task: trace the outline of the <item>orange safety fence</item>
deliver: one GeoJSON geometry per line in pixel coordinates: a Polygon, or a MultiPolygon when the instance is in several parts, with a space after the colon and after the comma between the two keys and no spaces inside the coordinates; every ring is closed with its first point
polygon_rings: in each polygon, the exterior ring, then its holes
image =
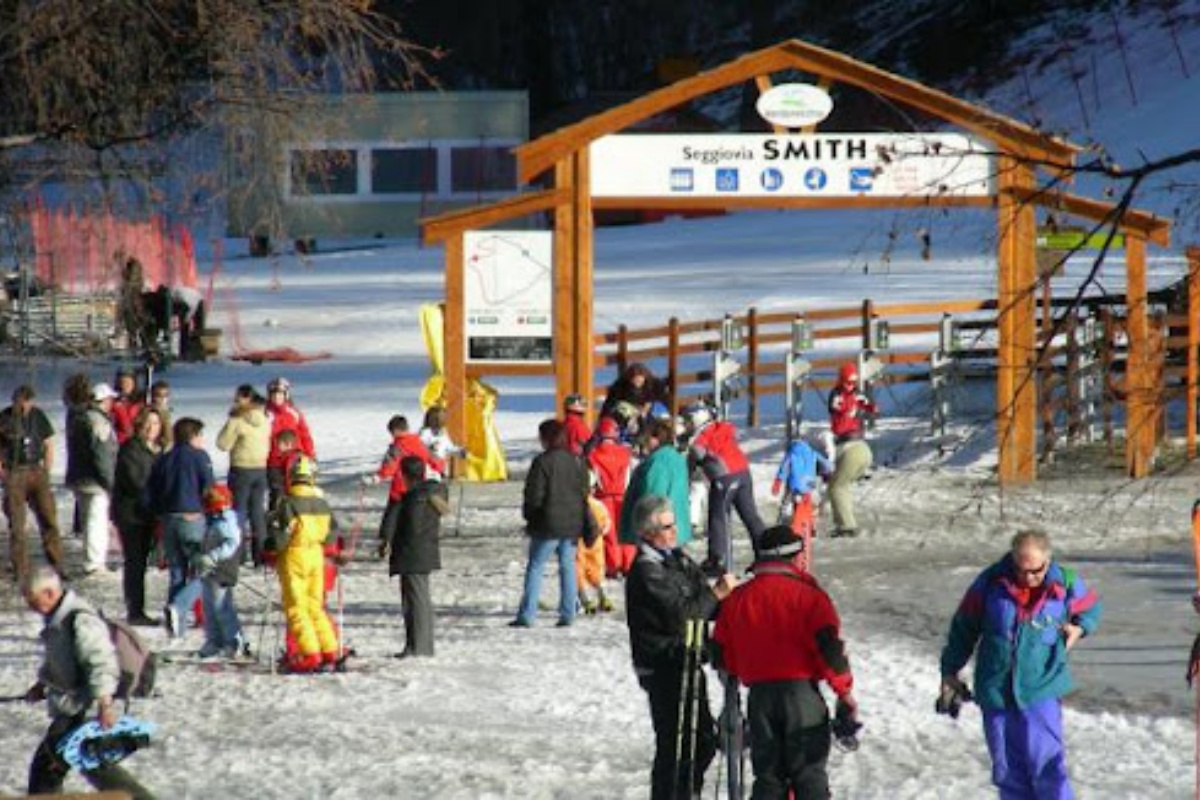
{"type": "Polygon", "coordinates": [[[40,281],[68,293],[92,293],[119,289],[124,261],[129,257],[135,258],[142,264],[145,288],[152,289],[158,286],[197,288],[197,270],[194,243],[188,230],[182,225],[169,226],[162,215],[154,215],[143,221],[124,220],[109,212],[91,212],[68,208],[49,208],[38,199],[29,210],[30,227],[34,246],[36,274],[40,281]]]}

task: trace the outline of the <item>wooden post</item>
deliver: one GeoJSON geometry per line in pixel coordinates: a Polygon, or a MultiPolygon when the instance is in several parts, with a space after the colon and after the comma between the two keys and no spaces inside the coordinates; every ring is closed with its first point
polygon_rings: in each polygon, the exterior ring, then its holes
{"type": "Polygon", "coordinates": [[[679,322],[677,317],[671,317],[668,324],[668,368],[667,375],[669,387],[669,401],[673,424],[675,416],[678,412],[678,399],[680,395],[680,389],[678,385],[679,337],[679,322]]]}
{"type": "Polygon", "coordinates": [[[1104,436],[1111,457],[1114,447],[1113,402],[1114,398],[1112,387],[1114,380],[1112,372],[1113,368],[1115,337],[1114,327],[1116,320],[1110,308],[1106,306],[1099,309],[1099,318],[1103,334],[1099,343],[1100,377],[1102,384],[1102,393],[1101,398],[1104,427],[1104,436]]]}
{"type": "Polygon", "coordinates": [[[575,373],[573,390],[589,400],[587,418],[591,424],[596,421],[590,402],[594,389],[593,299],[594,233],[590,189],[590,150],[585,146],[574,152],[573,202],[575,239],[574,244],[574,301],[575,373]]]}
{"type": "Polygon", "coordinates": [[[872,346],[870,330],[872,318],[874,316],[873,303],[871,299],[865,299],[862,304],[862,316],[861,323],[862,327],[861,348],[864,350],[871,350],[872,346]]]}
{"type": "Polygon", "coordinates": [[[617,348],[616,355],[618,376],[623,375],[628,364],[628,326],[623,323],[618,326],[617,337],[617,348]]]}
{"type": "Polygon", "coordinates": [[[444,394],[447,404],[447,430],[453,441],[465,444],[467,437],[467,401],[465,324],[464,234],[460,231],[447,238],[445,245],[445,305],[443,321],[444,339],[444,394]]]}
{"type": "Polygon", "coordinates": [[[1129,231],[1126,236],[1126,289],[1128,349],[1126,367],[1126,464],[1128,475],[1137,478],[1148,476],[1152,467],[1154,444],[1151,365],[1149,327],[1147,312],[1145,238],[1129,231]]]}
{"type": "Polygon", "coordinates": [[[999,244],[998,251],[998,322],[999,334],[997,392],[997,430],[999,454],[999,480],[1002,485],[1032,482],[1036,476],[1036,431],[1037,413],[1034,368],[1037,348],[1035,302],[1036,283],[1035,248],[1036,221],[1033,206],[1018,200],[1008,191],[1013,188],[1035,186],[1032,168],[1006,156],[1000,159],[998,176],[1000,185],[998,205],[999,244]]]}
{"type": "Polygon", "coordinates": [[[759,423],[758,373],[759,361],[759,331],[757,309],[752,306],[747,313],[748,343],[748,380],[749,404],[748,425],[755,428],[759,423]]]}
{"type": "Polygon", "coordinates": [[[1188,340],[1186,368],[1186,420],[1187,458],[1191,460],[1197,457],[1197,415],[1199,411],[1200,391],[1197,386],[1200,381],[1200,247],[1187,248],[1188,266],[1187,290],[1188,340]]]}
{"type": "MultiPolygon", "coordinates": [[[[553,314],[554,346],[553,355],[556,386],[556,397],[553,415],[559,415],[567,395],[575,392],[576,324],[575,288],[576,222],[574,202],[558,205],[554,211],[554,258],[553,314]]],[[[575,174],[573,158],[569,157],[555,164],[554,177],[556,189],[565,189],[573,195],[575,174]]]]}

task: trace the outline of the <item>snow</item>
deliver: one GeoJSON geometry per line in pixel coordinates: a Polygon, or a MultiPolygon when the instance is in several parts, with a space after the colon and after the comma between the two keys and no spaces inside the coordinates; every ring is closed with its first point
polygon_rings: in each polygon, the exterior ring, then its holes
{"type": "MultiPolygon", "coordinates": [[[[213,675],[187,663],[163,666],[160,698],[135,702],[134,711],[161,726],[156,744],[127,763],[160,797],[331,798],[640,798],[647,795],[653,746],[646,701],[631,672],[623,614],[580,619],[573,628],[556,630],[548,613],[529,631],[507,628],[519,598],[525,553],[519,518],[519,484],[456,487],[443,541],[444,570],[433,576],[438,656],[428,660],[392,660],[402,641],[398,588],[371,553],[385,497],[383,487],[361,490],[356,477],[372,468],[387,444],[385,423],[393,412],[417,417],[416,397],[430,370],[416,323],[418,305],[442,297],[442,252],[405,242],[320,243],[328,251],[276,263],[251,259],[229,242],[216,273],[218,324],[229,348],[236,325],[246,346],[333,352],[330,360],[283,367],[229,361],[169,368],[176,413],[200,416],[215,435],[234,387],[286,373],[315,433],[325,486],[344,525],[361,538],[357,556],[345,572],[345,628],[363,669],[338,676],[285,677],[233,670],[213,675]]],[[[952,428],[962,447],[943,458],[927,435],[927,410],[919,396],[882,397],[886,412],[873,441],[879,467],[857,494],[864,532],[858,540],[816,540],[816,571],[842,612],[865,728],[858,753],[833,753],[830,768],[835,796],[854,798],[959,798],[992,795],[977,709],[969,705],[957,723],[933,714],[938,652],[957,599],[976,572],[1002,553],[1009,534],[1033,524],[1050,532],[1059,556],[1082,571],[1107,603],[1100,630],[1073,657],[1079,691],[1067,700],[1066,729],[1070,770],[1079,796],[1089,798],[1181,798],[1193,796],[1192,701],[1181,675],[1195,622],[1187,600],[1195,583],[1186,528],[1198,468],[1180,465],[1144,482],[1126,482],[1097,449],[1068,455],[1035,486],[1000,493],[991,481],[995,458],[989,391],[965,391],[952,428]]],[[[755,306],[764,311],[852,305],[866,297],[894,301],[993,296],[996,225],[991,215],[970,211],[760,213],[598,232],[596,329],[713,317],[755,306]],[[934,259],[921,261],[915,230],[933,230],[934,259]],[[882,258],[892,229],[900,231],[889,258],[882,258]]],[[[1188,143],[1167,133],[1193,132],[1200,78],[1173,76],[1152,25],[1129,25],[1139,74],[1151,75],[1135,109],[1107,102],[1096,136],[1128,153],[1150,135],[1157,153],[1188,143]],[[1150,114],[1181,116],[1169,126],[1150,114]]],[[[543,380],[503,379],[497,421],[517,475],[533,453],[536,422],[553,413],[553,389],[543,380]]],[[[39,655],[37,617],[8,591],[0,605],[0,694],[21,693],[31,682],[39,655]]],[[[28,761],[47,724],[41,708],[5,705],[7,758],[0,764],[0,793],[22,793],[28,761]]],[[[766,491],[783,443],[778,408],[766,407],[764,426],[744,432],[765,516],[777,513],[766,491]]],[[[265,575],[245,573],[237,597],[251,643],[269,650],[273,635],[260,594],[278,592],[265,575]]],[[[35,382],[45,407],[61,420],[56,391],[73,363],[30,363],[18,377],[35,382]]],[[[79,591],[114,614],[121,611],[119,578],[80,581],[79,591]]],[[[1184,271],[1179,249],[1151,252],[1151,287],[1175,281],[1184,271]]],[[[1046,106],[1070,110],[1052,76],[1033,75],[1046,106]]],[[[1104,288],[1119,292],[1122,264],[1104,267],[1104,288]]],[[[164,597],[165,576],[151,574],[148,597],[164,597]]],[[[1070,265],[1064,286],[1090,266],[1082,260],[1070,265]]],[[[558,587],[551,568],[543,598],[553,602],[558,587]]],[[[1103,70],[1117,69],[1114,53],[1097,52],[1103,70]]],[[[80,541],[67,539],[68,559],[79,563],[80,541]]],[[[108,379],[108,365],[90,365],[94,379],[108,379]]],[[[154,646],[169,649],[163,632],[150,631],[154,646]]],[[[60,519],[69,520],[67,495],[60,491],[60,519]]],[[[713,762],[706,796],[718,782],[718,762],[713,762]]],[[[228,465],[214,449],[218,475],[228,465]]],[[[201,643],[192,631],[183,649],[201,643]]]]}

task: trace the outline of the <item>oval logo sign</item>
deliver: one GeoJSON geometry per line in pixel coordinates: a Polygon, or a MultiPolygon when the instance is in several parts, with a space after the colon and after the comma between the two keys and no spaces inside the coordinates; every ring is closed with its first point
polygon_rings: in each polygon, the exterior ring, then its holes
{"type": "Polygon", "coordinates": [[[802,127],[819,123],[828,117],[833,108],[832,98],[825,90],[815,85],[794,83],[796,84],[783,84],[773,87],[759,97],[756,104],[756,110],[762,118],[773,125],[790,128],[802,127]]]}

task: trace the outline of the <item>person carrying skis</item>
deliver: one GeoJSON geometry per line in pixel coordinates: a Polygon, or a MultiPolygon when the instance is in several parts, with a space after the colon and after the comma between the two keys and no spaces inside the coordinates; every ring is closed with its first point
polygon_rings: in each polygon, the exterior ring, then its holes
{"type": "Polygon", "coordinates": [[[789,524],[795,533],[811,535],[815,533],[813,493],[820,483],[818,474],[828,476],[832,471],[832,466],[827,458],[810,445],[802,436],[797,436],[787,447],[771,488],[772,495],[778,497],[782,489],[786,487],[785,503],[789,501],[793,507],[789,524]]]}
{"type": "Polygon", "coordinates": [[[610,578],[626,574],[631,566],[637,550],[636,545],[620,543],[618,536],[618,523],[621,518],[624,498],[631,477],[632,449],[620,441],[620,431],[617,422],[612,417],[602,417],[597,426],[597,442],[587,455],[587,463],[592,476],[592,496],[603,504],[611,524],[603,535],[604,556],[606,576],[610,578]]]}
{"type": "MultiPolygon", "coordinates": [[[[59,576],[51,567],[39,567],[25,577],[21,589],[28,607],[43,617],[43,627],[40,637],[46,650],[36,682],[24,696],[31,703],[46,699],[51,723],[30,764],[28,794],[60,794],[71,766],[59,755],[58,748],[85,723],[92,712],[102,729],[112,729],[120,717],[114,699],[120,677],[117,657],[107,625],[87,602],[71,590],[65,589],[59,576]]],[[[102,791],[124,792],[135,798],[153,798],[152,794],[120,765],[110,764],[82,773],[89,784],[102,791]]]]}
{"type": "Polygon", "coordinates": [[[335,545],[337,527],[330,508],[321,490],[316,488],[316,464],[306,456],[299,456],[292,465],[288,494],[280,502],[276,512],[275,534],[265,545],[268,561],[274,559],[282,590],[284,611],[289,635],[295,640],[296,650],[285,659],[284,669],[289,672],[302,673],[336,669],[342,657],[336,631],[324,608],[326,547],[335,545]]]}
{"type": "Polygon", "coordinates": [[[833,537],[855,537],[858,532],[852,492],[853,485],[867,473],[873,462],[872,452],[864,437],[864,416],[878,412],[875,405],[860,389],[857,365],[848,362],[840,366],[837,385],[831,392],[828,403],[831,430],[835,443],[834,473],[829,484],[829,496],[832,508],[834,528],[833,537]]]}
{"type": "Polygon", "coordinates": [[[700,665],[695,665],[693,701],[697,710],[690,747],[679,748],[686,645],[685,632],[688,621],[710,619],[738,582],[734,576],[725,573],[711,587],[703,571],[677,546],[676,533],[678,518],[674,502],[663,495],[645,495],[632,507],[632,520],[641,540],[637,556],[626,581],[626,606],[633,664],[639,684],[648,696],[655,739],[651,800],[675,800],[699,796],[705,773],[717,750],[716,724],[709,709],[705,677],[700,665]]]}
{"type": "Polygon", "coordinates": [[[238,577],[242,538],[237,516],[233,508],[233,494],[225,484],[216,483],[204,495],[206,529],[199,547],[192,557],[193,568],[202,580],[202,593],[205,641],[198,653],[199,658],[223,657],[229,659],[242,655],[246,645],[234,598],[234,590],[238,577]]]}
{"type": "Polygon", "coordinates": [[[840,620],[831,599],[804,568],[804,539],[785,524],[765,530],[752,571],[753,579],[740,584],[720,606],[714,631],[715,662],[749,688],[747,715],[754,778],[753,800],[784,800],[792,791],[797,799],[820,800],[830,797],[826,764],[832,741],[828,709],[817,685],[822,680],[836,693],[838,725],[857,726],[857,704],[852,694],[853,678],[840,634],[840,620]]]}
{"type": "Polygon", "coordinates": [[[1069,651],[1085,636],[1096,632],[1102,604],[1078,573],[1053,560],[1049,538],[1040,531],[1022,531],[1012,538],[1010,552],[977,576],[962,599],[953,618],[940,664],[942,679],[935,710],[956,717],[963,701],[974,699],[982,711],[984,733],[992,763],[992,778],[1002,800],[1073,797],[1065,763],[1061,698],[1073,689],[1068,663],[1069,651]],[[974,696],[958,675],[974,653],[975,659],[974,696]]]}
{"type": "Polygon", "coordinates": [[[388,500],[381,521],[379,533],[381,541],[391,541],[394,537],[396,521],[402,499],[407,489],[407,484],[400,468],[403,459],[409,456],[419,457],[425,465],[429,476],[440,478],[446,467],[445,462],[434,458],[426,447],[419,435],[410,431],[407,419],[402,415],[394,415],[389,419],[387,427],[392,439],[375,473],[364,477],[364,485],[371,485],[389,480],[388,500]]]}
{"type": "Polygon", "coordinates": [[[580,457],[584,456],[585,447],[592,438],[592,432],[586,422],[587,401],[581,394],[569,394],[564,400],[564,413],[561,421],[565,431],[568,451],[573,455],[580,457]]]}
{"type": "Polygon", "coordinates": [[[757,511],[748,460],[737,442],[737,429],[733,423],[714,419],[711,410],[703,404],[695,404],[684,410],[685,429],[689,440],[689,465],[698,466],[709,482],[707,526],[708,555],[702,566],[709,575],[720,575],[733,565],[726,563],[727,554],[732,552],[729,529],[730,511],[734,508],[747,529],[755,549],[765,527],[757,511]]]}
{"type": "Polygon", "coordinates": [[[405,634],[405,648],[394,656],[400,659],[412,657],[432,657],[434,653],[434,618],[430,587],[430,574],[441,569],[439,541],[442,517],[449,513],[448,491],[444,483],[427,477],[425,460],[409,454],[400,461],[399,471],[408,486],[399,504],[395,528],[380,544],[380,558],[389,558],[389,577],[399,575],[405,634]]]}

